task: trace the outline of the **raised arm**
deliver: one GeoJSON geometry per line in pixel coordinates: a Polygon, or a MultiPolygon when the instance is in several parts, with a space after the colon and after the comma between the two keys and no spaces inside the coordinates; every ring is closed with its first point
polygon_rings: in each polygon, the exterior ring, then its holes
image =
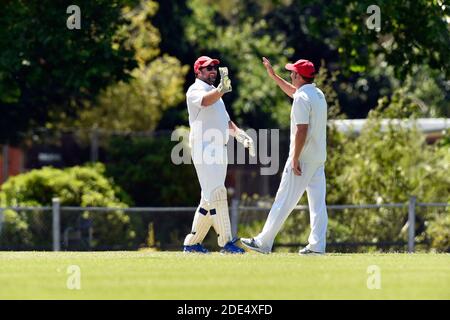
{"type": "Polygon", "coordinates": [[[228,68],[226,67],[222,67],[218,69],[220,74],[221,79],[219,84],[217,88],[213,90],[212,90],[205,95],[202,100],[201,105],[205,107],[213,104],[222,97],[225,93],[233,91],[232,90],[231,81],[229,78],[228,72],[228,68]]]}
{"type": "Polygon", "coordinates": [[[214,89],[205,94],[203,97],[201,104],[203,107],[207,107],[213,104],[221,98],[224,94],[224,93],[219,92],[218,89],[214,89]]]}
{"type": "Polygon", "coordinates": [[[263,57],[262,60],[265,67],[269,76],[272,78],[285,94],[292,98],[296,90],[296,88],[291,84],[276,74],[270,62],[267,58],[263,57]]]}

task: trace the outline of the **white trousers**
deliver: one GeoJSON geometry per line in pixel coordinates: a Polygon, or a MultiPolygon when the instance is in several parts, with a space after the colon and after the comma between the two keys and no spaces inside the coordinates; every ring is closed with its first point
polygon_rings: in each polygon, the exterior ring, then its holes
{"type": "Polygon", "coordinates": [[[201,202],[210,202],[213,191],[217,188],[225,185],[228,161],[227,156],[227,146],[216,146],[209,144],[198,150],[197,151],[193,150],[193,161],[201,189],[201,202]]]}
{"type": "Polygon", "coordinates": [[[308,199],[310,215],[310,223],[311,231],[308,240],[308,249],[318,252],[325,252],[327,224],[328,220],[325,200],[326,194],[326,183],[323,163],[299,163],[303,174],[297,177],[293,172],[291,166],[291,161],[289,158],[284,169],[284,170],[279,188],[274,202],[262,231],[255,239],[258,244],[265,250],[269,252],[272,250],[273,243],[276,236],[285,221],[298,203],[306,189],[308,199]]]}
{"type": "Polygon", "coordinates": [[[218,236],[218,244],[222,247],[232,238],[229,214],[226,198],[227,198],[225,186],[225,181],[228,161],[227,160],[227,150],[226,146],[206,145],[201,148],[192,150],[192,157],[201,188],[201,200],[195,214],[191,233],[187,235],[184,241],[184,246],[193,245],[203,241],[211,226],[213,226],[218,236]]]}

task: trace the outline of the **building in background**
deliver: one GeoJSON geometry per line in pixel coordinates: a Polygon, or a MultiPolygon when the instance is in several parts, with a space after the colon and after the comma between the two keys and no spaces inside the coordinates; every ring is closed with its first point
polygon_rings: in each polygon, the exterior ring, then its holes
{"type": "Polygon", "coordinates": [[[7,177],[17,175],[24,171],[24,152],[19,148],[4,145],[0,147],[2,151],[0,155],[0,184],[7,180],[7,177]]]}

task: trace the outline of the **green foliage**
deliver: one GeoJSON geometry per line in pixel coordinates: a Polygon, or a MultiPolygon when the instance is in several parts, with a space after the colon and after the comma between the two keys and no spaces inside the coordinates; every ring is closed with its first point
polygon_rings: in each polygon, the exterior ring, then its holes
{"type": "MultiPolygon", "coordinates": [[[[73,167],[62,170],[49,167],[28,172],[11,178],[3,184],[0,193],[0,206],[6,207],[17,206],[49,206],[52,202],[52,198],[59,197],[62,206],[77,206],[84,207],[95,206],[121,208],[127,208],[128,196],[104,176],[105,168],[101,163],[86,167],[73,167]]],[[[126,247],[133,244],[135,233],[131,224],[130,217],[121,210],[104,213],[93,214],[87,211],[75,213],[61,211],[61,230],[76,226],[80,219],[92,221],[94,242],[92,247],[111,246],[118,245],[126,247]]],[[[48,246],[51,242],[51,233],[52,219],[50,213],[38,210],[31,212],[6,210],[5,215],[5,224],[2,233],[1,244],[5,246],[10,245],[26,245],[31,243],[35,246],[40,247],[48,246]]]]}
{"type": "MultiPolygon", "coordinates": [[[[171,158],[171,153],[172,149],[178,142],[170,141],[169,136],[160,136],[162,137],[142,138],[135,138],[119,137],[112,139],[108,151],[108,156],[107,173],[134,199],[135,205],[142,206],[175,206],[179,205],[183,206],[196,205],[200,195],[200,192],[194,167],[192,164],[173,165],[171,158]]],[[[186,145],[187,141],[184,139],[180,142],[186,145]]]]}
{"type": "MultiPolygon", "coordinates": [[[[449,158],[450,149],[441,149],[425,144],[424,136],[414,127],[410,128],[403,127],[391,121],[383,131],[381,127],[381,120],[377,117],[381,115],[377,110],[370,115],[365,127],[353,143],[347,143],[344,156],[351,156],[351,166],[347,166],[339,180],[339,184],[349,188],[347,203],[362,203],[366,202],[373,203],[402,202],[407,201],[409,195],[415,195],[424,202],[429,201],[446,201],[450,190],[450,176],[440,174],[449,170],[449,164],[442,160],[449,158]]],[[[395,104],[383,114],[395,114],[395,104]]],[[[402,108],[399,113],[403,113],[402,108]]]]}
{"type": "Polygon", "coordinates": [[[122,26],[117,35],[118,37],[126,39],[125,46],[135,52],[135,58],[139,65],[145,65],[147,64],[160,54],[159,44],[160,42],[160,34],[158,29],[154,27],[150,20],[156,13],[159,5],[154,1],[140,1],[136,6],[125,6],[122,10],[122,15],[128,22],[128,24],[122,26]]]}
{"type": "MultiPolygon", "coordinates": [[[[289,74],[279,68],[284,66],[293,53],[292,49],[288,47],[282,34],[274,37],[270,36],[269,31],[270,27],[265,20],[255,20],[249,16],[243,19],[229,17],[229,21],[225,20],[226,10],[221,10],[219,4],[206,0],[191,0],[188,4],[193,13],[185,28],[186,35],[193,47],[197,48],[199,55],[208,52],[220,59],[224,65],[228,66],[230,70],[230,75],[233,85],[232,104],[232,113],[238,117],[239,121],[257,128],[274,125],[288,128],[289,122],[289,100],[276,86],[269,78],[261,60],[263,56],[271,59],[276,71],[283,75],[289,74]],[[216,23],[221,20],[222,24],[216,23]],[[255,122],[255,118],[260,120],[255,122]]],[[[243,2],[233,2],[236,6],[233,11],[237,14],[243,2]]]]}
{"type": "Polygon", "coordinates": [[[79,118],[75,123],[84,128],[98,128],[106,130],[133,131],[153,131],[158,124],[164,112],[168,109],[176,105],[185,98],[182,89],[187,68],[180,65],[180,63],[176,58],[165,55],[154,60],[146,67],[134,69],[132,73],[133,78],[129,83],[119,82],[102,91],[95,103],[91,103],[87,109],[80,113],[79,118]]]}
{"type": "MultiPolygon", "coordinates": [[[[397,119],[382,127],[382,118],[396,118],[408,116],[405,120],[409,120],[413,123],[418,106],[394,99],[387,107],[381,104],[379,108],[371,112],[359,136],[347,136],[339,132],[333,127],[328,127],[328,157],[326,165],[327,189],[327,204],[362,204],[407,203],[410,196],[416,196],[419,202],[448,202],[450,191],[450,176],[444,173],[450,172],[450,149],[447,144],[437,145],[429,145],[425,143],[424,135],[413,126],[408,127],[399,124],[397,119]]],[[[362,242],[375,245],[384,242],[398,242],[407,240],[406,224],[408,213],[406,208],[384,208],[380,209],[361,209],[329,210],[328,242],[362,242]]],[[[418,212],[416,230],[417,240],[431,239],[431,247],[443,251],[448,250],[448,238],[449,230],[447,218],[436,219],[432,212],[418,212]],[[428,230],[424,227],[429,224],[428,230]]],[[[309,218],[307,212],[294,211],[287,220],[277,238],[275,245],[286,243],[306,243],[309,233],[309,218]]],[[[241,236],[253,236],[259,233],[263,227],[262,216],[251,212],[244,212],[240,221],[241,236]]],[[[262,202],[270,205],[271,201],[264,200],[257,197],[243,199],[245,205],[258,205],[262,202]]],[[[367,250],[366,246],[345,249],[350,251],[367,250]]],[[[393,246],[392,250],[403,250],[403,247],[393,246]]],[[[306,204],[305,194],[300,204],[306,204]]],[[[343,247],[338,247],[337,251],[342,251],[343,247]]]]}
{"type": "MultiPolygon", "coordinates": [[[[1,230],[0,246],[5,248],[12,245],[16,247],[21,246],[25,247],[33,245],[33,236],[30,229],[28,221],[24,219],[20,212],[19,213],[12,210],[3,210],[3,220],[1,230]]],[[[36,212],[31,213],[36,215],[36,212]]]]}
{"type": "MultiPolygon", "coordinates": [[[[398,124],[395,120],[382,129],[381,118],[398,118],[408,116],[412,122],[418,108],[414,109],[413,105],[398,101],[394,98],[391,104],[381,112],[382,106],[371,112],[364,128],[358,137],[342,137],[341,141],[336,141],[337,136],[332,137],[331,142],[340,145],[338,149],[329,151],[327,165],[327,200],[329,204],[406,203],[411,195],[416,196],[420,202],[447,202],[450,191],[450,176],[441,173],[450,171],[450,149],[427,145],[423,135],[413,126],[409,128],[398,124]]],[[[366,242],[395,241],[406,240],[406,233],[403,227],[407,220],[407,209],[375,209],[335,211],[331,214],[330,235],[334,240],[334,236],[366,242]],[[350,228],[340,228],[345,226],[350,228]]],[[[417,229],[423,228],[424,221],[431,220],[433,216],[425,213],[417,218],[420,223],[417,229]]]]}
{"type": "Polygon", "coordinates": [[[133,51],[125,48],[125,39],[116,35],[121,26],[127,23],[121,16],[121,7],[131,1],[120,0],[78,1],[77,5],[81,7],[81,30],[69,30],[66,26],[66,21],[69,16],[65,11],[71,2],[63,3],[45,0],[43,1],[5,1],[0,18],[0,104],[0,141],[16,141],[31,127],[40,126],[57,121],[64,117],[71,118],[75,116],[83,101],[93,99],[100,90],[115,82],[127,79],[129,71],[136,66],[133,56],[133,51]]]}
{"type": "MultiPolygon", "coordinates": [[[[200,196],[200,188],[193,164],[174,165],[171,159],[172,148],[180,143],[188,150],[186,133],[181,142],[171,141],[169,136],[165,135],[148,138],[138,137],[118,137],[111,140],[108,150],[107,174],[113,178],[133,199],[135,206],[169,207],[184,206],[197,206],[200,196]]],[[[142,225],[149,226],[146,243],[165,245],[165,244],[181,246],[180,240],[190,229],[193,215],[178,215],[173,212],[165,214],[142,214],[142,225]]]]}
{"type": "Polygon", "coordinates": [[[439,140],[437,144],[442,150],[450,148],[450,132],[449,130],[445,130],[443,133],[443,137],[439,140]]]}
{"type": "Polygon", "coordinates": [[[443,252],[450,252],[450,215],[448,211],[447,211],[429,222],[427,226],[427,232],[426,230],[427,235],[431,240],[431,246],[438,251],[443,252]]]}
{"type": "Polygon", "coordinates": [[[328,119],[343,118],[343,116],[341,113],[341,108],[337,92],[334,90],[333,85],[337,80],[337,76],[339,75],[339,71],[329,72],[326,67],[324,59],[321,62],[321,66],[317,75],[316,75],[314,83],[315,83],[317,87],[321,89],[325,95],[328,107],[328,119]]]}
{"type": "MultiPolygon", "coordinates": [[[[422,118],[448,117],[450,114],[450,106],[449,102],[450,92],[450,87],[446,80],[445,75],[440,72],[431,69],[425,65],[413,67],[409,75],[403,80],[395,79],[393,67],[388,65],[383,59],[378,58],[371,63],[370,70],[366,75],[375,79],[375,81],[381,83],[384,79],[388,79],[389,88],[384,86],[380,88],[381,101],[377,103],[383,105],[382,108],[391,104],[403,104],[405,110],[414,111],[416,116],[422,118]]],[[[407,112],[405,116],[410,116],[407,112]]]]}
{"type": "MultiPolygon", "coordinates": [[[[428,65],[433,69],[449,75],[450,48],[448,44],[450,40],[450,31],[447,20],[450,15],[450,8],[439,1],[422,0],[411,2],[382,0],[375,3],[371,1],[342,0],[322,5],[320,16],[309,20],[308,26],[316,38],[324,40],[337,48],[344,71],[360,72],[365,71],[370,61],[379,55],[383,55],[387,63],[393,67],[396,77],[403,79],[409,74],[414,66],[428,65]],[[381,15],[380,20],[381,24],[379,32],[369,29],[366,25],[366,20],[373,13],[367,13],[367,8],[374,4],[379,6],[381,15]]],[[[293,9],[299,6],[300,2],[304,5],[318,6],[317,1],[302,1],[298,0],[292,2],[293,9]]]]}
{"type": "Polygon", "coordinates": [[[450,105],[447,96],[450,92],[450,87],[447,85],[442,85],[444,81],[446,81],[442,74],[437,74],[425,68],[420,68],[415,71],[415,73],[407,77],[404,83],[401,84],[404,95],[410,99],[420,107],[421,117],[433,118],[440,117],[450,117],[450,105]]]}
{"type": "Polygon", "coordinates": [[[386,97],[388,105],[392,92],[394,101],[400,95],[419,107],[421,116],[447,115],[448,111],[448,89],[445,83],[445,66],[449,52],[447,44],[450,34],[444,20],[449,8],[443,9],[436,3],[430,4],[420,1],[407,6],[401,3],[378,2],[381,9],[381,31],[370,30],[365,24],[369,2],[343,1],[322,4],[315,1],[226,1],[192,0],[187,3],[193,14],[185,20],[185,33],[196,52],[216,54],[230,66],[235,84],[235,91],[230,97],[234,114],[240,122],[270,126],[288,127],[288,100],[267,77],[259,59],[263,54],[273,59],[274,64],[282,67],[286,60],[295,56],[308,58],[319,64],[319,59],[323,60],[316,82],[325,89],[332,111],[329,118],[333,118],[342,113],[337,94],[346,114],[355,117],[365,116],[368,111],[375,107],[379,97],[386,97]],[[414,40],[414,47],[407,40],[409,34],[417,34],[415,19],[422,21],[426,15],[430,29],[439,37],[435,38],[427,31],[421,32],[414,40]],[[391,71],[375,78],[371,76],[373,70],[383,69],[386,65],[391,71]],[[418,12],[423,16],[419,20],[418,12]]]}
{"type": "Polygon", "coordinates": [[[366,28],[370,1],[342,0],[335,1],[265,0],[194,0],[152,1],[120,0],[78,1],[82,14],[82,30],[68,30],[65,26],[69,2],[57,3],[45,0],[40,2],[20,1],[6,1],[0,19],[0,111],[0,141],[19,141],[32,128],[43,126],[53,127],[59,124],[106,129],[152,131],[163,118],[172,124],[182,119],[183,85],[187,70],[186,63],[192,64],[194,55],[207,54],[218,56],[229,68],[234,90],[225,99],[232,115],[237,117],[239,123],[256,128],[271,127],[287,127],[290,101],[267,76],[261,62],[261,55],[270,58],[280,74],[288,76],[283,67],[288,59],[307,58],[318,64],[323,59],[327,82],[322,84],[328,97],[334,101],[333,92],[338,92],[341,106],[350,117],[365,116],[368,110],[374,107],[379,96],[389,96],[396,87],[394,77],[402,80],[403,94],[419,104],[427,116],[448,116],[448,74],[450,58],[449,8],[439,1],[422,0],[411,2],[382,0],[377,3],[381,10],[381,28],[379,32],[366,28]],[[368,74],[383,63],[392,69],[392,75],[384,75],[374,80],[368,74]],[[423,73],[422,67],[431,71],[423,73]]]}
{"type": "Polygon", "coordinates": [[[332,125],[328,125],[327,130],[327,161],[325,167],[327,198],[327,203],[339,204],[348,203],[346,197],[346,191],[341,188],[345,187],[341,185],[339,179],[347,167],[351,167],[352,164],[351,157],[345,157],[346,148],[351,142],[351,137],[346,136],[344,133],[338,131],[336,127],[332,125]]]}
{"type": "Polygon", "coordinates": [[[177,58],[165,54],[161,56],[159,47],[160,39],[159,31],[151,24],[150,20],[155,14],[159,5],[153,1],[141,1],[139,5],[133,7],[125,6],[122,13],[128,24],[123,25],[116,35],[121,38],[125,38],[125,47],[134,52],[138,66],[131,71],[131,80],[126,82],[122,81],[113,84],[101,91],[96,100],[85,102],[86,109],[79,113],[79,117],[75,122],[75,126],[86,128],[98,128],[106,130],[133,131],[153,131],[158,124],[164,111],[179,104],[184,98],[183,87],[188,67],[182,65],[177,58]]]}

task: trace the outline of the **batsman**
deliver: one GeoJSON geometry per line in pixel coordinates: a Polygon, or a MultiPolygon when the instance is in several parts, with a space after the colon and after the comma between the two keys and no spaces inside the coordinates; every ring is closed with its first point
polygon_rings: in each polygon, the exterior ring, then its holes
{"type": "Polygon", "coordinates": [[[219,68],[220,60],[201,55],[194,63],[195,81],[189,88],[186,95],[189,116],[190,132],[189,141],[191,148],[192,157],[201,189],[201,196],[200,203],[195,213],[191,232],[186,237],[184,241],[184,252],[208,253],[207,249],[201,245],[211,226],[215,229],[218,236],[218,245],[222,248],[221,253],[244,253],[244,250],[235,244],[237,240],[232,238],[225,182],[228,161],[227,156],[227,143],[230,135],[234,136],[236,140],[248,148],[251,156],[255,156],[254,144],[253,140],[231,120],[222,99],[224,94],[232,91],[231,81],[226,67],[219,68]],[[219,71],[220,73],[220,82],[216,89],[214,85],[219,71]]]}

